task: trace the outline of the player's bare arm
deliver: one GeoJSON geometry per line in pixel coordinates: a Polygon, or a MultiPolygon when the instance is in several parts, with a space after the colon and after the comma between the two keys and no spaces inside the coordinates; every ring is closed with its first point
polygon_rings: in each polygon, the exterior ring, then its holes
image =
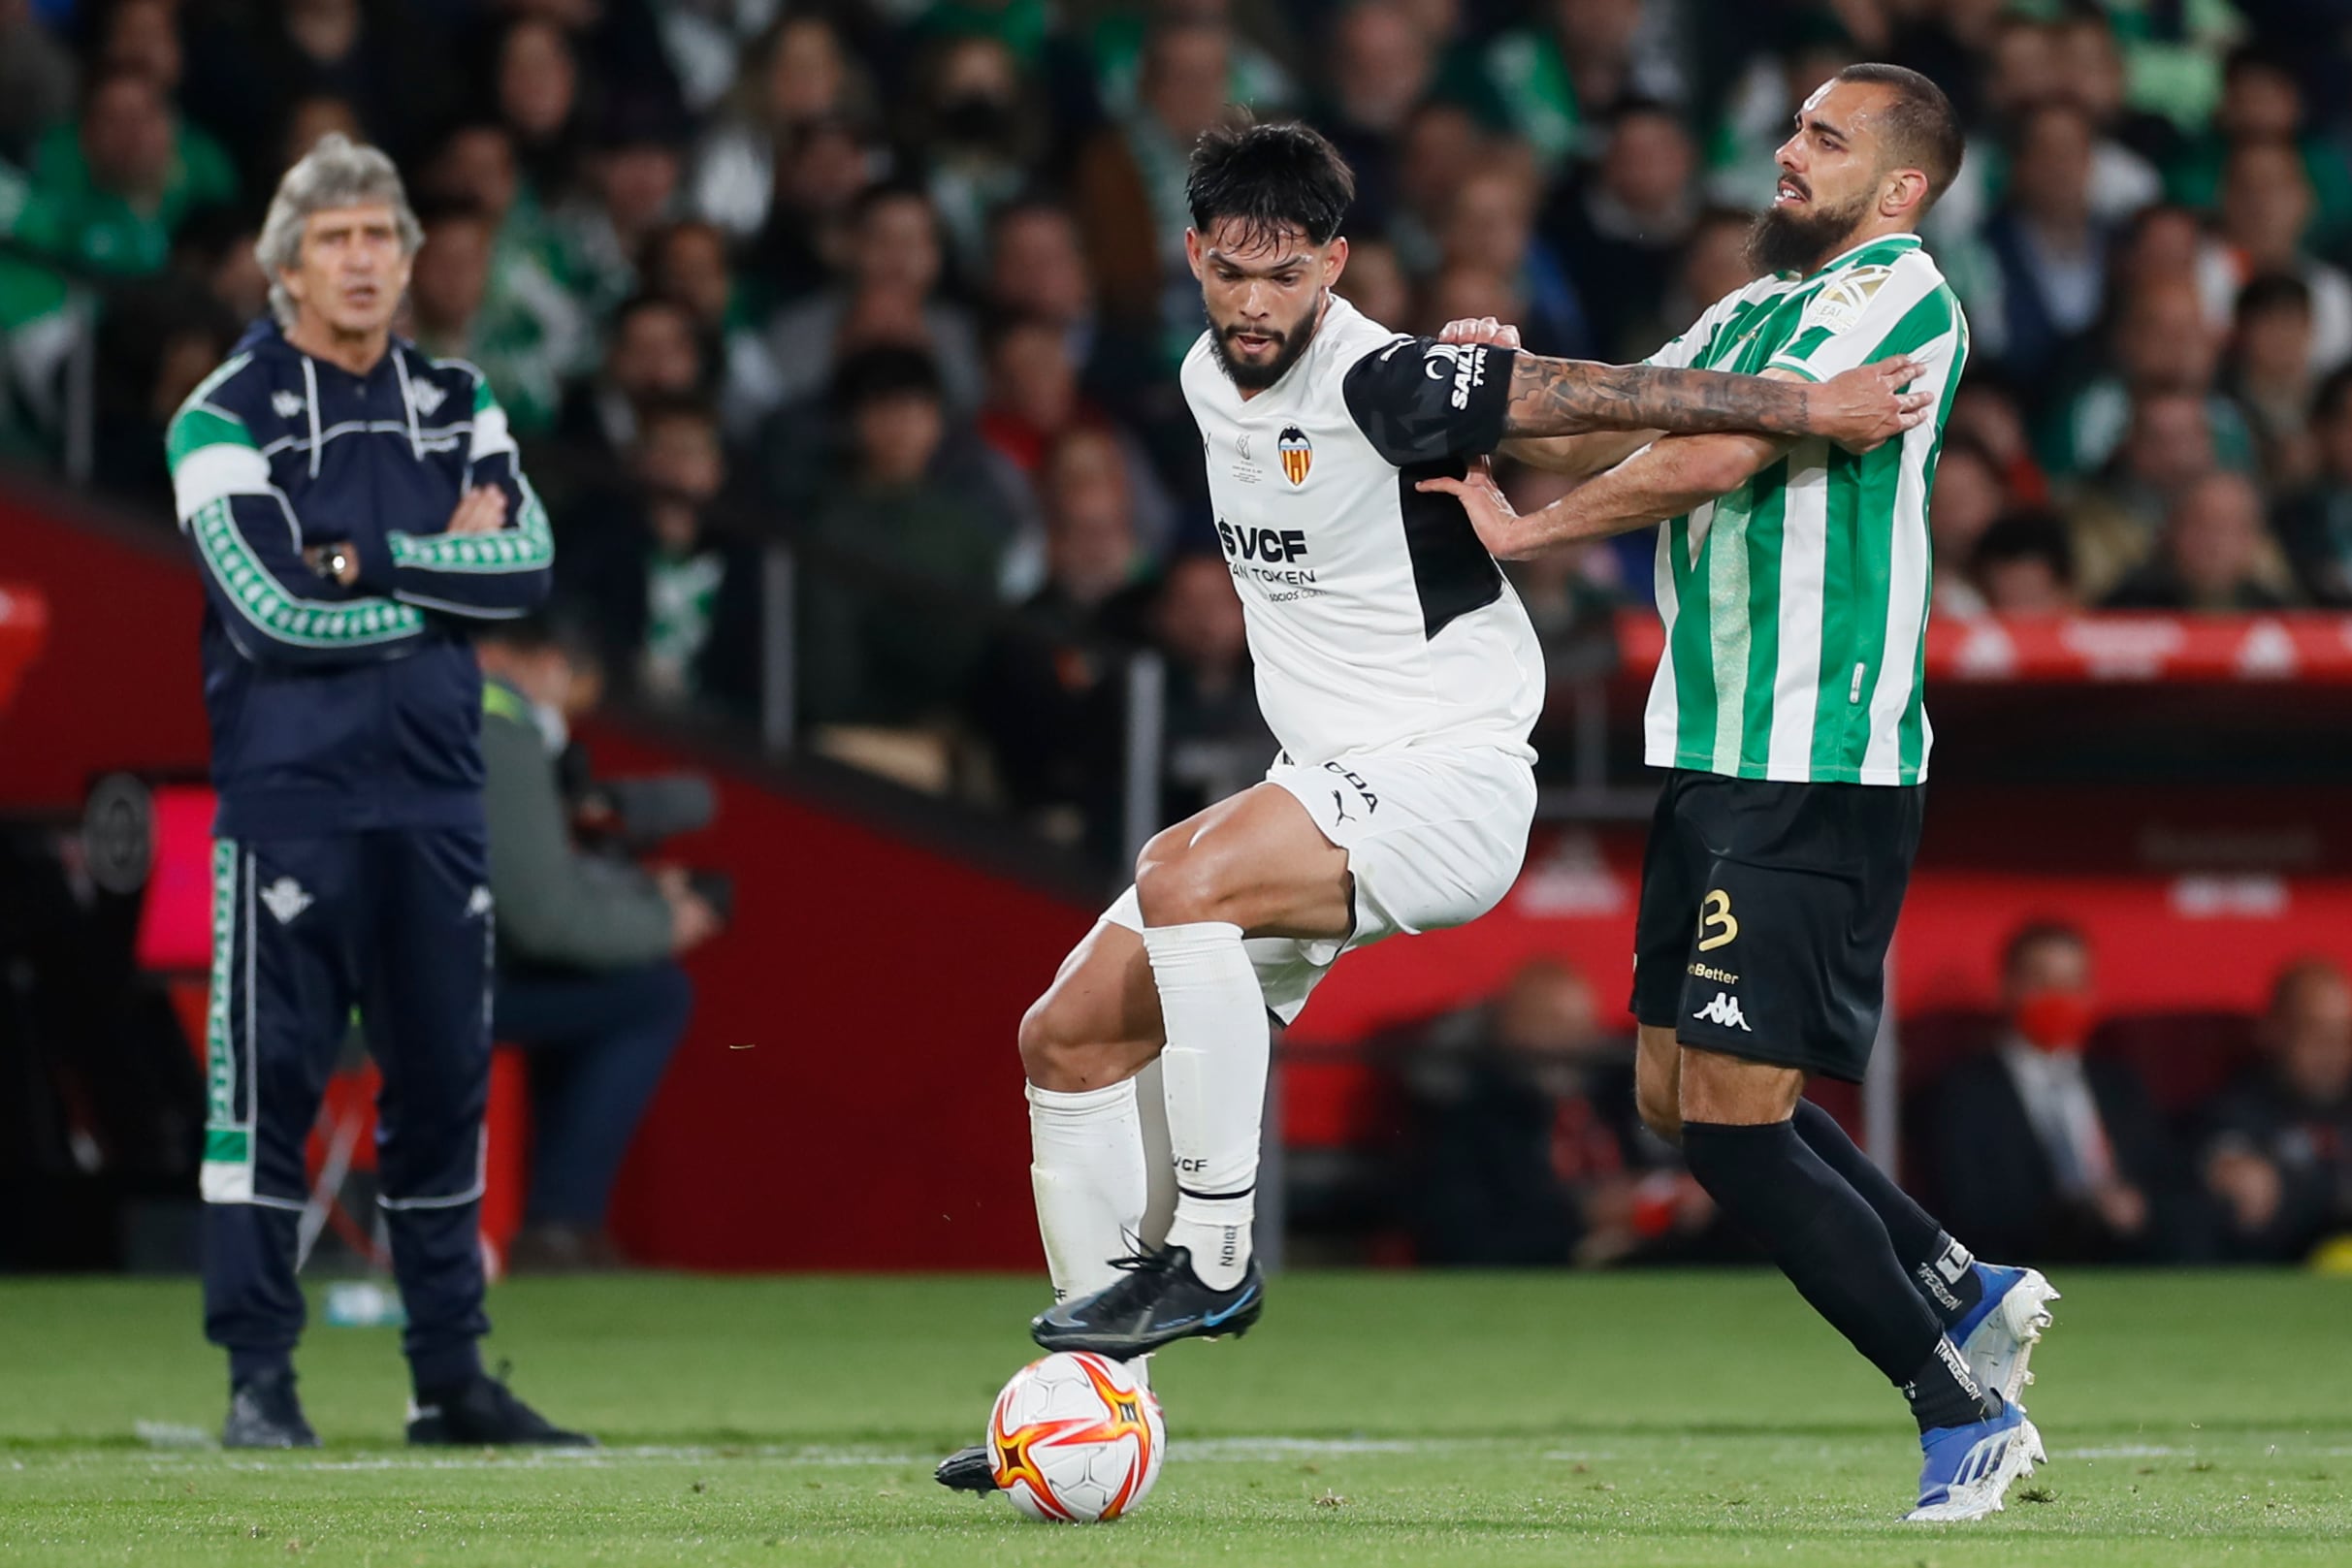
{"type": "Polygon", "coordinates": [[[1771,435],[1822,436],[1854,451],[1865,451],[1917,426],[1929,416],[1932,395],[1901,390],[1920,372],[1917,361],[1900,355],[1818,382],[1647,366],[1616,366],[1522,354],[1513,357],[1504,430],[1506,437],[1559,436],[1604,431],[1702,434],[1740,432],[1771,435]]]}
{"type": "MultiPolygon", "coordinates": [[[[1530,466],[1574,478],[1583,478],[1612,466],[1665,432],[1654,430],[1595,431],[1580,434],[1544,437],[1519,437],[1502,442],[1497,452],[1530,466]]],[[[1492,317],[1457,318],[1445,323],[1437,341],[1450,344],[1483,344],[1518,349],[1523,346],[1519,328],[1492,317]]]]}
{"type": "Polygon", "coordinates": [[[1484,546],[1499,560],[1524,559],[1571,543],[1604,538],[1680,515],[1735,488],[1785,453],[1795,438],[1728,432],[1664,438],[1536,512],[1518,514],[1483,462],[1462,479],[1440,478],[1420,481],[1419,490],[1454,495],[1463,503],[1484,546]]]}

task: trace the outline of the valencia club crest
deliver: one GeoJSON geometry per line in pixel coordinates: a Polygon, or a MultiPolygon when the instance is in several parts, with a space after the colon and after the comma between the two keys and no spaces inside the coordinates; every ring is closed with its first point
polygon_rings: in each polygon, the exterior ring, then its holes
{"type": "Polygon", "coordinates": [[[1293,487],[1303,485],[1310,469],[1313,456],[1311,444],[1305,432],[1295,426],[1287,426],[1281,432],[1277,442],[1282,469],[1293,487]]]}

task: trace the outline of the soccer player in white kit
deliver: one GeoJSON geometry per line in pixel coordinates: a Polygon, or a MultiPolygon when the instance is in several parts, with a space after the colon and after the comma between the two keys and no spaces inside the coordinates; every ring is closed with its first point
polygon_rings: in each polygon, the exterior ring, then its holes
{"type": "MultiPolygon", "coordinates": [[[[1927,398],[1900,391],[1917,368],[1897,358],[1815,384],[1674,368],[1604,366],[1399,336],[1332,295],[1348,254],[1338,228],[1354,188],[1346,164],[1324,138],[1300,125],[1241,125],[1208,132],[1190,158],[1188,252],[1209,325],[1183,364],[1180,383],[1201,431],[1218,537],[1245,611],[1261,709],[1283,750],[1263,783],[1157,835],[1140,854],[1135,881],[1074,950],[1018,1030],[1031,1113],[1034,1192],[1056,1304],[1031,1326],[1040,1345],[1134,1359],[1176,1338],[1243,1332],[1264,1304],[1250,1235],[1272,1014],[1287,1024],[1338,955],[1389,936],[1462,925],[1497,905],[1519,874],[1535,801],[1529,736],[1544,698],[1544,658],[1525,611],[1459,506],[1416,482],[1457,475],[1504,439],[1611,429],[1819,434],[1859,450],[1896,435],[1924,418],[1927,398]],[[1157,1059],[1169,1150],[1151,1158],[1137,1079],[1157,1059]],[[1156,1176],[1175,1191],[1164,1233],[1146,1219],[1156,1176]]],[[[978,1491],[993,1487],[984,1449],[943,1463],[942,1483],[978,1491]]]]}

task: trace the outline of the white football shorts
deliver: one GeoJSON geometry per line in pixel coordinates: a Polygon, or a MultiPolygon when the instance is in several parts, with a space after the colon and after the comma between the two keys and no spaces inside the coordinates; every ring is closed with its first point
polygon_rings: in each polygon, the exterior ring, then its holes
{"type": "MultiPolygon", "coordinates": [[[[1340,955],[1388,937],[1465,925],[1496,907],[1514,884],[1524,861],[1537,794],[1530,762],[1503,749],[1424,747],[1347,755],[1314,766],[1277,761],[1265,778],[1300,800],[1328,840],[1348,852],[1355,896],[1356,930],[1343,942],[1264,938],[1246,941],[1266,1005],[1285,1025],[1296,1019],[1312,990],[1340,955]]],[[[1139,932],[1144,928],[1137,893],[1131,885],[1100,918],[1139,932]]]]}

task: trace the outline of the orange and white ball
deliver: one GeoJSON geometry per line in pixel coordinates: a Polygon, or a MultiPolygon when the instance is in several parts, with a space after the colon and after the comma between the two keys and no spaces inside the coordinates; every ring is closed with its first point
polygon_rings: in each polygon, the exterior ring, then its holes
{"type": "Polygon", "coordinates": [[[1031,1363],[1014,1377],[998,1396],[990,1418],[988,1447],[997,1484],[1022,1515],[1045,1522],[1107,1522],[1135,1511],[1155,1485],[1166,1450],[1162,1411],[1150,1391],[1122,1362],[1088,1353],[1055,1353],[1031,1363]]]}

